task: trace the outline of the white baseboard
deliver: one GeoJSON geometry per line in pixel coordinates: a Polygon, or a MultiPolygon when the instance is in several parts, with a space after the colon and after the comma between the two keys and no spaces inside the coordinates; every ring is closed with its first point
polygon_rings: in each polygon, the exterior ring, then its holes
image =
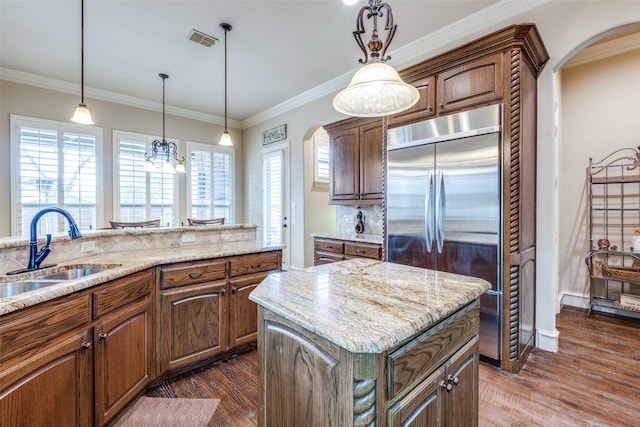
{"type": "Polygon", "coordinates": [[[590,300],[588,295],[583,294],[575,292],[561,291],[559,298],[560,308],[565,305],[581,308],[588,309],[590,306],[590,300]]]}
{"type": "Polygon", "coordinates": [[[558,351],[558,341],[559,333],[556,329],[552,331],[537,329],[537,333],[536,340],[537,348],[554,353],[558,351]]]}

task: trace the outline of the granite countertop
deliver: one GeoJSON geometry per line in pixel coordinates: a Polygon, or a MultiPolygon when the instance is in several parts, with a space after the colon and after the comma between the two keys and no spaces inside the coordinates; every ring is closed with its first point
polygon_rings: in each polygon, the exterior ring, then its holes
{"type": "Polygon", "coordinates": [[[345,261],[269,275],[250,295],[250,299],[267,309],[336,344],[353,353],[379,353],[389,350],[456,311],[477,298],[491,286],[488,282],[481,279],[367,259],[353,259],[345,261]]]}
{"type": "Polygon", "coordinates": [[[311,236],[315,237],[333,239],[376,244],[383,245],[383,240],[382,235],[368,234],[342,234],[320,233],[312,233],[311,236]]]}
{"type": "Polygon", "coordinates": [[[36,290],[0,299],[0,315],[5,314],[68,294],[85,289],[152,267],[162,264],[247,254],[282,249],[282,245],[275,245],[258,241],[249,240],[196,246],[174,247],[163,249],[154,249],[135,251],[113,252],[79,258],[72,261],[61,263],[54,267],[17,275],[0,275],[0,283],[4,282],[25,280],[70,268],[81,267],[97,267],[108,268],[105,271],[78,279],[65,281],[36,290]]]}

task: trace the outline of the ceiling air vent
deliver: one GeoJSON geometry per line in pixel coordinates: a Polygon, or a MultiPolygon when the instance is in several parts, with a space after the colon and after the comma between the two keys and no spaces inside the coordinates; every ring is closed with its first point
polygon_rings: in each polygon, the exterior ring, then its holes
{"type": "Polygon", "coordinates": [[[218,39],[195,29],[192,30],[187,38],[192,41],[202,45],[206,47],[210,47],[215,44],[218,39]]]}

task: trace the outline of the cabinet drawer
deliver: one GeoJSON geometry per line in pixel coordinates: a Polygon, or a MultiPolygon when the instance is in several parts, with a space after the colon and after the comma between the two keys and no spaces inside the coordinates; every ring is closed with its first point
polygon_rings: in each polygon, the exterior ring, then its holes
{"type": "Polygon", "coordinates": [[[381,255],[381,246],[373,244],[354,243],[350,243],[346,242],[345,245],[345,254],[352,256],[368,258],[379,260],[381,255]]]}
{"type": "Polygon", "coordinates": [[[32,308],[20,310],[0,319],[0,362],[3,362],[15,356],[27,357],[38,351],[40,347],[50,342],[52,339],[89,323],[91,319],[91,296],[87,293],[83,295],[73,294],[69,296],[47,302],[32,308]]]}
{"type": "Polygon", "coordinates": [[[214,260],[180,263],[162,267],[160,274],[160,285],[161,289],[165,289],[205,282],[220,280],[225,278],[226,272],[226,261],[223,259],[214,259],[214,260]]]}
{"type": "Polygon", "coordinates": [[[478,333],[479,329],[479,302],[476,301],[423,334],[393,351],[387,356],[388,388],[387,393],[390,400],[416,382],[423,379],[478,333]]]}
{"type": "Polygon", "coordinates": [[[129,304],[151,293],[153,282],[152,270],[147,270],[129,276],[125,278],[112,281],[102,285],[98,290],[93,292],[93,320],[101,316],[114,310],[129,304]]]}
{"type": "Polygon", "coordinates": [[[234,277],[259,272],[273,270],[279,270],[281,265],[281,252],[264,252],[260,253],[233,257],[229,259],[230,267],[229,266],[230,277],[234,277]]]}
{"type": "Polygon", "coordinates": [[[314,256],[314,265],[320,265],[345,260],[345,256],[341,254],[330,253],[320,252],[316,252],[314,256]]]}
{"type": "Polygon", "coordinates": [[[343,254],[344,252],[344,243],[339,241],[323,239],[317,239],[316,237],[314,244],[314,249],[317,251],[330,252],[334,253],[343,254]]]}

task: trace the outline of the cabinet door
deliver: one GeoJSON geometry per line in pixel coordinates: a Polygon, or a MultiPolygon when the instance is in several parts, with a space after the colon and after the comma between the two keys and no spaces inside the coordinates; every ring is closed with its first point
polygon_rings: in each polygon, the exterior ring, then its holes
{"type": "Polygon", "coordinates": [[[360,128],[360,139],[359,143],[360,155],[360,193],[359,198],[363,200],[382,200],[383,196],[382,183],[382,121],[376,121],[376,122],[365,125],[360,128]]]}
{"type": "Polygon", "coordinates": [[[335,134],[331,135],[330,148],[330,202],[346,200],[357,200],[360,191],[359,184],[360,179],[359,168],[360,159],[359,144],[359,128],[355,127],[348,129],[342,130],[335,134]]]}
{"type": "MultiPolygon", "coordinates": [[[[388,423],[389,427],[425,427],[423,426],[435,427],[444,425],[443,414],[442,384],[444,375],[444,367],[441,367],[422,382],[405,397],[389,408],[388,423]]],[[[465,424],[459,424],[459,426],[465,426],[465,424]]]]}
{"type": "Polygon", "coordinates": [[[22,426],[37,427],[88,426],[92,424],[92,364],[91,337],[89,331],[84,330],[48,342],[39,348],[37,354],[29,358],[28,364],[10,360],[0,365],[0,425],[4,427],[22,426]]]}
{"type": "Polygon", "coordinates": [[[226,289],[226,282],[213,282],[213,283],[173,289],[162,293],[161,300],[161,372],[203,360],[228,349],[228,304],[225,297],[226,289]]]}
{"type": "Polygon", "coordinates": [[[467,344],[453,356],[447,364],[446,369],[446,377],[445,382],[451,386],[446,388],[448,390],[445,394],[447,398],[446,411],[446,425],[451,426],[467,426],[472,427],[477,426],[478,414],[478,395],[479,391],[478,376],[479,363],[478,348],[478,339],[476,335],[472,341],[467,344]]]}
{"type": "Polygon", "coordinates": [[[388,127],[396,127],[425,119],[435,115],[435,76],[430,76],[411,83],[419,90],[420,98],[417,104],[406,110],[387,118],[387,123],[388,127]]]}
{"type": "Polygon", "coordinates": [[[233,347],[256,340],[257,336],[257,304],[249,299],[249,294],[267,277],[269,273],[258,273],[230,280],[231,291],[230,300],[230,347],[233,347]]]}
{"type": "Polygon", "coordinates": [[[437,80],[438,113],[445,113],[482,104],[488,104],[503,97],[502,65],[503,61],[501,52],[451,69],[439,74],[437,80]]]}
{"type": "Polygon", "coordinates": [[[153,366],[152,362],[155,352],[153,326],[151,320],[151,297],[147,298],[107,316],[94,328],[95,355],[95,389],[96,425],[104,425],[122,408],[144,389],[153,376],[153,366]]]}

